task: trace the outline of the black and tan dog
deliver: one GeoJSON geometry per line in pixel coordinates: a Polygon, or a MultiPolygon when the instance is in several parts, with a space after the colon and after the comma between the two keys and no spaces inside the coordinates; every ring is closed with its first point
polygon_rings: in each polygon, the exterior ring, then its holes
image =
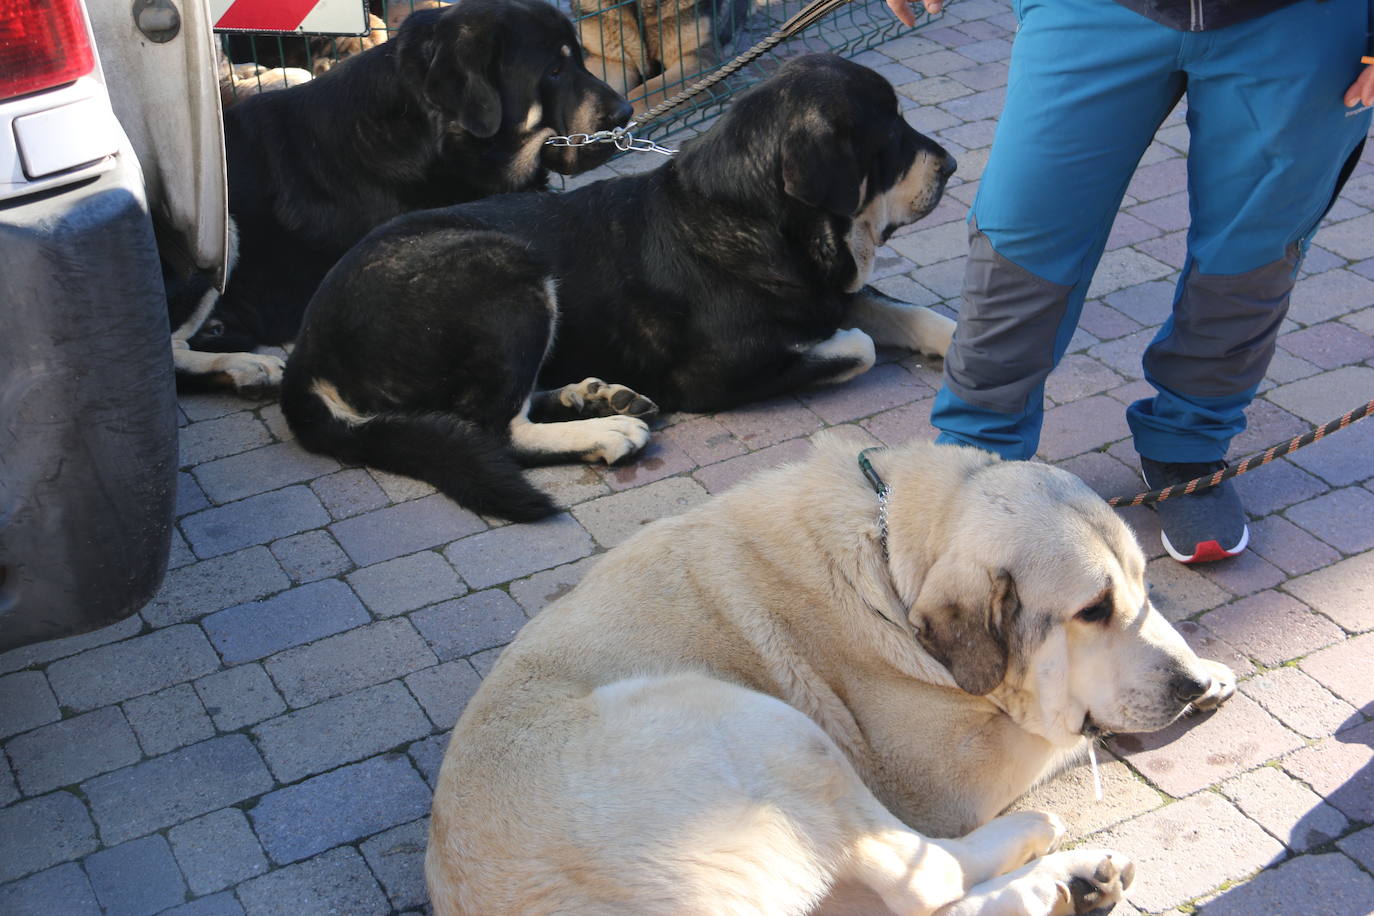
{"type": "Polygon", "coordinates": [[[816,383],[845,381],[873,366],[875,343],[943,355],[954,329],[951,320],[865,288],[877,249],[891,232],[933,209],[955,164],[947,152],[903,121],[892,85],[871,70],[836,57],[817,55],[794,59],[769,81],[745,96],[705,135],[688,143],[677,158],[647,174],[604,181],[560,195],[516,194],[404,216],[377,230],[340,260],[312,300],[284,379],[282,408],[303,447],[429,481],[462,505],[514,519],[531,519],[553,511],[551,501],[522,478],[518,466],[577,459],[615,461],[638,451],[649,439],[643,418],[656,409],[713,411],[816,383]]]}
{"type": "Polygon", "coordinates": [[[571,21],[542,0],[465,0],[447,8],[419,11],[405,20],[396,38],[354,56],[306,84],[246,99],[225,112],[230,216],[237,231],[237,260],[222,298],[195,278],[173,294],[174,361],[182,374],[225,373],[235,385],[270,384],[280,378],[280,360],[239,351],[291,341],[317,284],[338,257],[370,230],[402,212],[474,200],[492,194],[544,187],[550,170],[571,175],[602,163],[613,149],[605,145],[557,149],[543,143],[551,135],[603,130],[626,122],[631,110],[625,100],[586,70],[571,21]]]}

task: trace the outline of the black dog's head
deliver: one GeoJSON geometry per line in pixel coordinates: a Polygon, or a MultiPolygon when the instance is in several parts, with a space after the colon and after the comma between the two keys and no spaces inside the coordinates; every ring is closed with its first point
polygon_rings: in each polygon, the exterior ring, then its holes
{"type": "Polygon", "coordinates": [[[611,143],[564,149],[543,144],[552,135],[594,132],[626,124],[632,109],[624,99],[585,68],[574,28],[567,17],[542,0],[464,0],[443,9],[416,12],[406,19],[397,38],[399,63],[403,76],[446,129],[489,141],[509,156],[508,176],[513,187],[528,186],[547,168],[571,175],[603,163],[615,151],[611,143]]]}
{"type": "Polygon", "coordinates": [[[785,212],[801,213],[840,237],[863,273],[863,261],[897,229],[924,217],[936,206],[957,163],[939,144],[914,130],[902,117],[893,86],[875,71],[833,55],[817,54],[790,59],[772,78],[741,97],[706,135],[685,145],[676,163],[688,185],[707,196],[757,208],[767,199],[782,201],[785,212]]]}

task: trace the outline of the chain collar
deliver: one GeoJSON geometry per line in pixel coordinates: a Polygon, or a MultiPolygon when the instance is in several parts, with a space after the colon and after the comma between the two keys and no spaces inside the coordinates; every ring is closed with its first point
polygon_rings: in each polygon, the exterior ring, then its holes
{"type": "Polygon", "coordinates": [[[883,450],[883,447],[870,447],[862,450],[858,455],[858,463],[860,468],[878,497],[878,516],[880,532],[880,539],[883,555],[885,561],[889,559],[888,544],[888,517],[889,487],[878,473],[867,456],[871,452],[883,450]]]}
{"type": "Polygon", "coordinates": [[[611,142],[621,151],[654,152],[669,156],[675,155],[678,151],[662,146],[651,140],[634,137],[631,131],[638,126],[637,122],[632,121],[625,126],[593,133],[582,133],[552,136],[545,140],[545,145],[560,147],[578,147],[596,143],[611,142]]]}

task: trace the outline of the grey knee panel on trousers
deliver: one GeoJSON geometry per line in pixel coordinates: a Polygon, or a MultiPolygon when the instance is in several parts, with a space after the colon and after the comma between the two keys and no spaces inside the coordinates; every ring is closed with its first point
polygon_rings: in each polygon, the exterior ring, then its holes
{"type": "Polygon", "coordinates": [[[1148,378],[1172,391],[1196,397],[1229,397],[1252,390],[1261,381],[1273,355],[1280,326],[1288,310],[1300,258],[1297,245],[1292,245],[1283,258],[1242,274],[1201,274],[1194,265],[1185,279],[1168,334],[1150,345],[1142,361],[1148,378]]]}
{"type": "Polygon", "coordinates": [[[946,357],[945,382],[952,393],[971,405],[1003,413],[1018,413],[1025,409],[1029,396],[1038,391],[1055,363],[1055,340],[1064,318],[1071,287],[1043,279],[1000,255],[975,225],[971,232],[964,289],[954,341],[946,357]]]}

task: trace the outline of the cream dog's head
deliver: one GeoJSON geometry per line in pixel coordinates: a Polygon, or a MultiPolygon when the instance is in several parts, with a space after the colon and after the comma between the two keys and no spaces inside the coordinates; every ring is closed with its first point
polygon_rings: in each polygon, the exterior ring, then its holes
{"type": "Polygon", "coordinates": [[[1213,691],[1213,668],[1199,659],[1149,600],[1144,577],[1145,559],[1129,528],[1087,486],[1066,471],[1030,462],[1003,462],[990,457],[973,460],[959,485],[950,488],[933,563],[904,562],[894,541],[893,568],[900,590],[912,596],[909,619],[926,651],[947,668],[962,690],[991,698],[1027,730],[1063,747],[1094,731],[1137,732],[1160,729],[1178,717],[1191,702],[1213,691]]]}

